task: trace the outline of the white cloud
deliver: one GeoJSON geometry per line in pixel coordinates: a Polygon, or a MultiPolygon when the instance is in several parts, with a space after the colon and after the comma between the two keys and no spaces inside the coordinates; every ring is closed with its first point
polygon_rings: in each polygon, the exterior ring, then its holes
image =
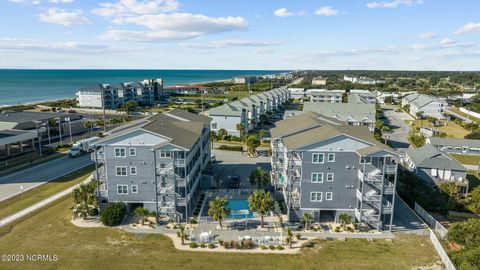
{"type": "Polygon", "coordinates": [[[287,8],[280,8],[276,10],[272,13],[276,16],[281,17],[299,16],[301,16],[305,15],[305,13],[304,11],[294,12],[289,11],[287,8]]]}
{"type": "Polygon", "coordinates": [[[196,38],[201,34],[194,32],[187,32],[165,31],[136,31],[128,30],[114,29],[112,30],[108,30],[100,35],[98,38],[102,40],[124,41],[141,42],[154,42],[171,41],[186,40],[196,38]]]}
{"type": "Polygon", "coordinates": [[[59,24],[65,26],[70,26],[78,24],[78,25],[91,23],[87,18],[83,16],[81,10],[67,11],[62,9],[56,8],[50,8],[44,13],[38,15],[40,21],[50,23],[59,24]]]}
{"type": "Polygon", "coordinates": [[[444,38],[437,44],[413,44],[407,47],[411,50],[424,51],[440,50],[444,49],[457,48],[461,47],[463,48],[474,47],[474,45],[470,43],[460,43],[454,40],[448,38],[444,38]]]}
{"type": "Polygon", "coordinates": [[[181,4],[176,0],[152,0],[148,1],[126,0],[120,0],[114,3],[110,2],[104,2],[99,4],[101,8],[93,9],[92,12],[94,14],[105,17],[121,17],[134,15],[155,14],[161,12],[168,12],[177,10],[181,4]]]}
{"type": "Polygon", "coordinates": [[[228,47],[255,47],[278,46],[284,43],[280,41],[259,41],[255,40],[237,39],[233,39],[231,40],[217,40],[211,41],[207,43],[181,43],[180,46],[188,48],[207,49],[223,48],[228,47]]]}
{"type": "Polygon", "coordinates": [[[49,42],[42,40],[28,39],[6,38],[0,38],[0,51],[17,52],[34,51],[32,52],[45,51],[50,51],[56,53],[72,53],[76,54],[80,53],[82,54],[86,53],[90,54],[101,53],[122,53],[136,51],[141,49],[131,49],[127,48],[113,47],[105,45],[82,43],[74,41],[60,42],[49,42]]]}
{"type": "Polygon", "coordinates": [[[316,10],[315,15],[322,16],[332,16],[337,15],[341,12],[340,11],[332,8],[333,7],[327,6],[323,6],[316,10]]]}
{"type": "Polygon", "coordinates": [[[41,1],[39,0],[30,0],[32,1],[26,0],[10,0],[8,1],[13,3],[20,4],[30,4],[28,3],[35,5],[37,5],[41,3],[41,1]]]}
{"type": "Polygon", "coordinates": [[[372,9],[379,8],[396,8],[403,5],[404,6],[411,6],[421,4],[423,3],[423,0],[395,0],[393,1],[371,2],[367,3],[367,7],[372,9]]]}
{"type": "Polygon", "coordinates": [[[409,45],[408,48],[414,50],[430,50],[434,47],[433,46],[424,44],[411,44],[413,45],[409,45]]]}
{"type": "Polygon", "coordinates": [[[418,36],[416,37],[423,39],[431,39],[437,36],[437,33],[433,32],[425,32],[418,34],[418,36]]]}
{"type": "Polygon", "coordinates": [[[69,4],[74,2],[74,0],[49,0],[49,3],[56,4],[69,4]]]}
{"type": "Polygon", "coordinates": [[[480,32],[480,23],[475,23],[471,22],[466,24],[465,25],[458,28],[454,33],[456,35],[460,35],[468,33],[479,32],[480,32]]]}
{"type": "Polygon", "coordinates": [[[107,40],[120,40],[144,42],[163,41],[170,41],[191,39],[206,35],[245,29],[249,24],[243,17],[209,17],[204,15],[185,13],[173,13],[171,14],[166,14],[144,15],[132,17],[119,18],[114,21],[118,24],[133,24],[143,26],[153,31],[134,31],[122,29],[117,29],[109,30],[101,35],[99,38],[107,40]]]}
{"type": "Polygon", "coordinates": [[[256,54],[273,54],[274,52],[274,50],[270,49],[260,48],[258,48],[254,50],[253,53],[256,54]]]}

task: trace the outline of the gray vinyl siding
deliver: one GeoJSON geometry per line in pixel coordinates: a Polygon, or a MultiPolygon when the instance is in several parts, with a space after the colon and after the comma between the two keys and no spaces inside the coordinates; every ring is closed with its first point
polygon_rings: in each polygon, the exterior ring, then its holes
{"type": "Polygon", "coordinates": [[[358,178],[359,158],[358,154],[354,152],[303,152],[302,175],[301,209],[323,209],[327,210],[344,209],[353,209],[356,205],[356,199],[355,195],[358,178]],[[324,164],[316,164],[312,163],[312,153],[325,153],[324,164]],[[311,183],[311,174],[314,172],[320,172],[324,174],[323,179],[323,183],[311,183]],[[310,202],[310,192],[323,192],[323,198],[322,202],[310,202]],[[335,153],[335,162],[328,162],[328,153],[335,153]],[[333,199],[330,201],[326,201],[326,192],[333,192],[333,199]],[[327,173],[334,173],[334,178],[333,182],[327,181],[327,173]],[[348,165],[351,169],[345,169],[348,165]]]}
{"type": "Polygon", "coordinates": [[[153,159],[153,155],[149,146],[137,146],[133,147],[125,146],[127,153],[127,158],[115,158],[115,148],[124,146],[106,146],[106,170],[108,182],[108,196],[110,201],[141,202],[155,201],[155,184],[153,159]],[[117,185],[121,184],[129,186],[129,192],[127,195],[117,194],[117,185]],[[127,176],[116,176],[116,166],[127,166],[127,176]],[[130,173],[130,166],[137,166],[137,175],[131,175],[130,173]],[[136,148],[136,156],[133,157],[129,155],[129,148],[136,148]],[[138,185],[138,193],[132,193],[131,185],[138,185]]]}

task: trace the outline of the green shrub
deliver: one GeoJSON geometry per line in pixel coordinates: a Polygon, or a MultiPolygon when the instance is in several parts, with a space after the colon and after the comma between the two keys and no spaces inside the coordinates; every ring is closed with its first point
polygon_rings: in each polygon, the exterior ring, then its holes
{"type": "Polygon", "coordinates": [[[260,245],[260,249],[264,250],[268,249],[268,247],[264,245],[260,245]]]}
{"type": "Polygon", "coordinates": [[[126,207],[124,203],[122,202],[109,202],[103,210],[100,218],[103,224],[107,226],[115,226],[120,224],[124,217],[126,211],[126,207]]]}
{"type": "Polygon", "coordinates": [[[190,248],[197,248],[198,246],[198,244],[194,242],[191,242],[189,245],[190,248]]]}
{"type": "Polygon", "coordinates": [[[271,245],[270,245],[267,247],[271,250],[275,250],[277,248],[275,246],[271,245]]]}
{"type": "Polygon", "coordinates": [[[223,246],[224,241],[222,239],[218,239],[218,241],[219,245],[223,246]]]}
{"type": "Polygon", "coordinates": [[[243,248],[248,249],[253,249],[253,248],[255,245],[253,241],[251,240],[243,240],[241,243],[243,248]]]}
{"type": "Polygon", "coordinates": [[[243,147],[238,145],[233,146],[225,145],[221,145],[219,148],[219,150],[234,151],[242,151],[243,147]]]}
{"type": "Polygon", "coordinates": [[[296,235],[297,240],[300,240],[301,239],[301,235],[302,234],[298,233],[296,235]]]}
{"type": "Polygon", "coordinates": [[[279,245],[275,248],[278,250],[284,250],[284,247],[280,245],[279,245]]]}
{"type": "Polygon", "coordinates": [[[213,244],[213,243],[209,243],[208,246],[209,249],[213,249],[217,247],[213,244]]]}
{"type": "Polygon", "coordinates": [[[197,220],[194,218],[193,217],[190,221],[191,224],[198,224],[197,220]]]}
{"type": "Polygon", "coordinates": [[[204,243],[203,243],[199,246],[202,248],[206,248],[206,244],[204,243]]]}
{"type": "Polygon", "coordinates": [[[340,232],[340,230],[341,232],[340,227],[336,227],[335,230],[335,232],[340,232]]]}
{"type": "Polygon", "coordinates": [[[96,216],[100,213],[99,212],[98,208],[93,208],[89,209],[88,215],[92,216],[96,216]]]}

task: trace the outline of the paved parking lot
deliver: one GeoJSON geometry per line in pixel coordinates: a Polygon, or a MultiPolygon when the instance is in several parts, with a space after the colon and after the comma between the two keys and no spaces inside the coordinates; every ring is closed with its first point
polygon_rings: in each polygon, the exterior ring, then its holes
{"type": "Polygon", "coordinates": [[[241,182],[240,188],[255,188],[250,185],[248,178],[250,174],[256,167],[260,167],[266,170],[271,171],[270,158],[265,156],[260,156],[255,158],[251,158],[240,152],[232,151],[225,151],[214,149],[213,153],[216,157],[216,161],[213,166],[213,170],[215,182],[219,182],[221,188],[228,188],[230,181],[230,176],[235,175],[239,175],[242,181],[241,182]]]}

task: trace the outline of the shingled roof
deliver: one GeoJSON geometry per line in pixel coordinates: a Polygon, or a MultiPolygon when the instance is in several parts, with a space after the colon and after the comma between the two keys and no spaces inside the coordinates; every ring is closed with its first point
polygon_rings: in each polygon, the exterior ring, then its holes
{"type": "Polygon", "coordinates": [[[445,169],[449,170],[464,171],[468,171],[458,161],[452,158],[446,153],[437,149],[437,148],[430,144],[427,144],[417,149],[411,149],[407,150],[407,155],[412,161],[416,167],[425,168],[445,169]]]}

